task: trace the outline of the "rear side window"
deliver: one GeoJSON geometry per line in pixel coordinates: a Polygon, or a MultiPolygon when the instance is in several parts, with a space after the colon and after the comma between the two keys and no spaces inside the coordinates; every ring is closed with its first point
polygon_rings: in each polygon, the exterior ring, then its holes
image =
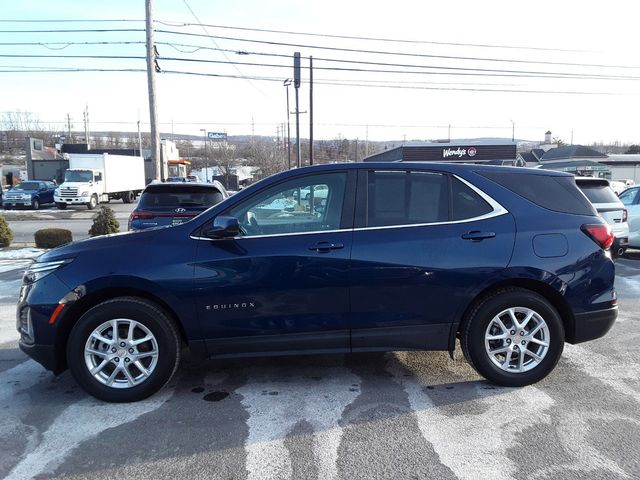
{"type": "Polygon", "coordinates": [[[443,174],[424,172],[392,171],[369,171],[367,195],[368,201],[366,226],[388,226],[441,222],[448,220],[448,192],[447,177],[443,174]]]}
{"type": "Polygon", "coordinates": [[[185,207],[209,207],[219,203],[224,199],[223,194],[216,189],[207,187],[201,188],[196,187],[186,188],[173,188],[163,187],[146,190],[141,197],[139,203],[139,208],[185,207]]]}
{"type": "Polygon", "coordinates": [[[478,173],[487,178],[521,196],[539,206],[552,211],[581,215],[597,215],[595,209],[578,188],[573,177],[543,175],[522,173],[483,171],[478,173]]]}
{"type": "Polygon", "coordinates": [[[451,219],[455,221],[479,217],[483,215],[491,213],[493,209],[482,197],[468,186],[459,180],[452,177],[451,190],[452,211],[451,219]]]}
{"type": "Polygon", "coordinates": [[[583,182],[585,183],[577,182],[578,186],[591,202],[592,203],[618,203],[619,199],[610,187],[607,185],[599,183],[583,182]]]}

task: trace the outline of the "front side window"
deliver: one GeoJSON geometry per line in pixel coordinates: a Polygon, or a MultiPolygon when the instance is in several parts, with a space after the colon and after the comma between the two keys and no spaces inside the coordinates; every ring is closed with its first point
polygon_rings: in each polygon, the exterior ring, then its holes
{"type": "Polygon", "coordinates": [[[268,188],[233,207],[222,215],[238,218],[244,236],[313,232],[339,229],[341,220],[346,187],[346,172],[314,175],[293,179],[268,188]]]}
{"type": "Polygon", "coordinates": [[[632,189],[634,190],[629,190],[622,193],[619,198],[625,206],[627,206],[635,204],[637,195],[640,190],[636,189],[632,189]]]}

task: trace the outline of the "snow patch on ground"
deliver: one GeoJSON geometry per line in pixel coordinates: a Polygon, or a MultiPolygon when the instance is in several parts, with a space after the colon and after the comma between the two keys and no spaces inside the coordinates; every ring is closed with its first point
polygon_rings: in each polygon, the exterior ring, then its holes
{"type": "Polygon", "coordinates": [[[0,249],[0,260],[32,259],[34,259],[43,254],[47,250],[38,248],[26,247],[28,248],[12,249],[0,249]]]}

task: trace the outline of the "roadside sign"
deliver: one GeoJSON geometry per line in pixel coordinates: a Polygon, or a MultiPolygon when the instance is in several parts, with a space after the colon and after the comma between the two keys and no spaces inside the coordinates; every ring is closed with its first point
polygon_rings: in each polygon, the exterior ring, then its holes
{"type": "Polygon", "coordinates": [[[227,141],[227,134],[223,132],[208,132],[208,139],[214,141],[227,141]]]}

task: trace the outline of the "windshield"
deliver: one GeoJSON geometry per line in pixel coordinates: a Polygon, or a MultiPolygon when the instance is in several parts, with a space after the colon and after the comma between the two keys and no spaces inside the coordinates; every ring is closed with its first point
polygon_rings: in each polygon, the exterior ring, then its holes
{"type": "Polygon", "coordinates": [[[93,175],[91,171],[67,170],[65,173],[65,182],[91,182],[93,179],[93,175]]]}
{"type": "Polygon", "coordinates": [[[583,183],[578,185],[583,192],[592,203],[618,203],[619,199],[613,191],[608,185],[598,184],[594,182],[594,184],[587,184],[583,183]]]}
{"type": "Polygon", "coordinates": [[[39,183],[35,182],[23,182],[18,184],[13,187],[14,189],[27,190],[38,190],[39,188],[39,183]]]}

